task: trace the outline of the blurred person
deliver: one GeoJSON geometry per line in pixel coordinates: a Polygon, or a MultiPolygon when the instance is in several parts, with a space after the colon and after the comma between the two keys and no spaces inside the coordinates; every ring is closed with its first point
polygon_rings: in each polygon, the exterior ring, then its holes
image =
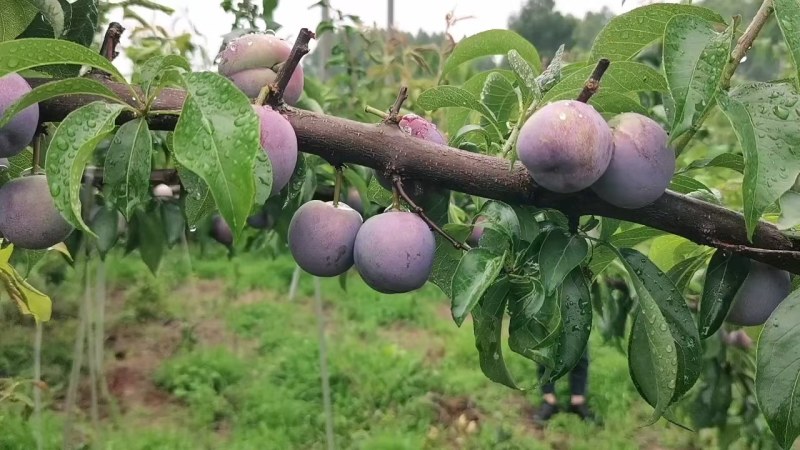
{"type": "MultiPolygon", "coordinates": [[[[568,374],[570,390],[570,402],[565,412],[577,415],[581,420],[589,422],[597,422],[596,417],[587,404],[588,369],[589,367],[588,348],[587,348],[576,365],[568,374]]],[[[554,415],[562,412],[555,393],[555,383],[544,383],[539,387],[543,398],[543,402],[533,417],[535,422],[543,424],[550,420],[554,415]]],[[[545,367],[539,364],[538,372],[540,379],[545,373],[545,367]]]]}

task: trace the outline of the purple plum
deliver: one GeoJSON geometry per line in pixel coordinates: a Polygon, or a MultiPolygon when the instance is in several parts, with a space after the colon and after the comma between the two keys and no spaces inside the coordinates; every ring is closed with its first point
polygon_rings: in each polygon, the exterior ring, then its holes
{"type": "Polygon", "coordinates": [[[749,272],[736,294],[726,319],[728,323],[743,326],[754,326],[764,324],[774,310],[791,293],[791,282],[789,273],[766,264],[752,260],[749,272]]]}
{"type": "Polygon", "coordinates": [[[0,188],[0,233],[7,240],[20,248],[36,250],[46,249],[64,241],[74,229],[64,218],[56,207],[47,182],[46,175],[33,175],[15,179],[8,182],[0,188]]]}
{"type": "Polygon", "coordinates": [[[342,201],[335,207],[332,201],[327,202],[313,200],[304,204],[296,211],[291,220],[288,231],[288,242],[290,251],[297,264],[308,273],[321,277],[333,277],[346,272],[354,263],[354,243],[358,232],[362,224],[362,216],[342,201]]]}
{"type": "Polygon", "coordinates": [[[276,194],[288,184],[295,169],[298,158],[298,143],[294,129],[287,119],[267,105],[262,106],[252,105],[260,120],[260,138],[262,147],[268,156],[272,165],[273,179],[271,194],[276,194]]]}
{"type": "MultiPolygon", "coordinates": [[[[19,154],[33,139],[38,126],[39,116],[39,109],[38,104],[34,104],[17,113],[9,123],[0,129],[0,157],[6,158],[19,154]]],[[[31,87],[23,77],[16,73],[10,73],[0,78],[0,118],[11,105],[26,94],[31,91],[31,87]]]]}

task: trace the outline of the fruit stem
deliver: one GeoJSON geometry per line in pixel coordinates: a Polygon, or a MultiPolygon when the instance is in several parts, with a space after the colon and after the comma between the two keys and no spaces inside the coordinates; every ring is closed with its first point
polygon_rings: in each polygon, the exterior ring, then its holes
{"type": "Polygon", "coordinates": [[[388,117],[384,118],[384,123],[399,124],[400,119],[398,116],[403,103],[407,100],[408,96],[408,86],[402,86],[399,91],[395,101],[389,112],[388,117]]]}
{"type": "Polygon", "coordinates": [[[310,51],[308,45],[311,39],[315,38],[315,33],[306,28],[302,28],[299,33],[294,45],[288,58],[281,67],[277,75],[275,83],[270,88],[273,94],[269,96],[268,103],[274,107],[278,107],[283,105],[283,94],[290,80],[302,57],[310,51]]]}
{"type": "Polygon", "coordinates": [[[389,114],[376,108],[369,105],[368,104],[365,108],[365,112],[370,113],[382,118],[383,120],[387,120],[389,116],[389,114]]]}
{"type": "Polygon", "coordinates": [[[262,87],[254,103],[255,105],[260,106],[264,105],[265,102],[268,96],[271,91],[270,85],[269,84],[262,87]]]}
{"type": "Polygon", "coordinates": [[[415,203],[405,191],[402,184],[402,178],[398,175],[393,175],[393,192],[395,196],[399,195],[409,206],[413,212],[417,214],[430,228],[432,230],[439,234],[456,248],[460,250],[467,251],[471,250],[471,248],[468,244],[460,242],[451,236],[441,228],[426,215],[423,209],[415,203]]]}
{"type": "Polygon", "coordinates": [[[341,187],[343,181],[342,176],[342,166],[338,164],[335,168],[335,179],[333,201],[333,205],[335,208],[338,207],[339,199],[340,199],[341,187]]]}
{"type": "Polygon", "coordinates": [[[585,103],[596,93],[600,86],[600,81],[605,72],[609,68],[610,62],[607,58],[601,58],[598,62],[594,70],[585,84],[576,101],[579,101],[585,103]]]}
{"type": "Polygon", "coordinates": [[[34,138],[32,147],[33,149],[31,175],[37,175],[40,171],[40,165],[39,165],[43,135],[42,133],[38,133],[34,138]]]}
{"type": "Polygon", "coordinates": [[[758,248],[740,244],[731,244],[720,241],[716,239],[711,239],[709,243],[713,246],[721,249],[731,251],[749,257],[765,256],[769,255],[782,256],[796,259],[800,259],[800,251],[794,250],[778,250],[758,248]]]}

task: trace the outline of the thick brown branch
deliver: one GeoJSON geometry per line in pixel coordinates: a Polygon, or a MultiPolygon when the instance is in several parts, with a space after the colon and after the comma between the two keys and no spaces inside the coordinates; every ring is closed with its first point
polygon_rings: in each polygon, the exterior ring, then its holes
{"type": "MultiPolygon", "coordinates": [[[[515,204],[526,204],[558,209],[569,215],[598,215],[642,224],[684,237],[699,244],[711,246],[740,245],[754,249],[782,251],[776,254],[769,252],[747,253],[754,259],[800,275],[800,260],[792,251],[800,251],[800,239],[787,237],[771,224],[759,222],[752,241],[748,241],[743,216],[731,210],[669,191],[652,204],[640,209],[622,209],[604,202],[589,190],[569,195],[552,193],[536,185],[524,167],[519,163],[509,169],[509,160],[456,149],[415,138],[396,128],[364,123],[290,108],[283,112],[295,129],[301,151],[318,155],[328,160],[361,165],[382,171],[387,167],[393,167],[407,179],[417,179],[438,187],[515,204]]],[[[40,103],[41,118],[46,121],[60,121],[71,111],[98,98],[90,96],[66,96],[40,103]]],[[[153,110],[180,110],[186,95],[181,90],[165,89],[154,103],[153,110]]],[[[152,129],[173,129],[178,116],[163,114],[149,120],[152,129]]],[[[107,81],[107,86],[121,95],[127,95],[128,87],[107,81]]],[[[41,85],[45,80],[30,79],[32,85],[41,85]]],[[[131,120],[123,116],[120,120],[131,120]]]]}
{"type": "Polygon", "coordinates": [[[283,94],[294,72],[303,56],[309,53],[309,41],[315,37],[314,33],[306,28],[302,28],[298,36],[287,60],[281,67],[277,75],[273,91],[269,95],[267,102],[270,106],[277,107],[283,105],[283,94]]]}
{"type": "Polygon", "coordinates": [[[606,71],[609,67],[610,63],[608,59],[603,58],[599,60],[595,68],[589,78],[586,82],[583,89],[576,100],[585,103],[596,93],[600,86],[600,81],[606,71]]]}

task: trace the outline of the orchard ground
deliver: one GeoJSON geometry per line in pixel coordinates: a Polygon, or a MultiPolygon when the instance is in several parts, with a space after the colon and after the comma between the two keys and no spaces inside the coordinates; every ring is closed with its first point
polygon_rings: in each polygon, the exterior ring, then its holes
{"type": "MultiPolygon", "coordinates": [[[[159,278],[153,277],[138,258],[113,252],[105,265],[108,299],[105,368],[109,388],[122,413],[117,418],[107,403],[100,403],[102,449],[308,449],[325,448],[325,431],[312,277],[303,274],[295,300],[287,298],[294,265],[289,254],[273,259],[257,255],[242,255],[229,262],[221,245],[188,253],[177,247],[163,263],[159,278]]],[[[337,448],[390,449],[682,449],[705,448],[702,435],[661,423],[641,429],[653,410],[640,398],[630,380],[625,354],[591,334],[590,403],[606,423],[601,427],[583,423],[573,416],[559,415],[543,430],[530,420],[539,399],[535,389],[521,394],[487,380],[478,367],[470,319],[459,329],[451,321],[448,300],[432,284],[413,294],[384,296],[368,288],[354,271],[350,271],[345,293],[336,278],[322,279],[337,448]]],[[[55,320],[44,325],[43,379],[51,386],[44,396],[48,408],[43,416],[45,449],[60,449],[65,418],[63,408],[82,289],[79,270],[64,270],[63,265],[53,264],[66,278],[60,287],[52,286],[55,320]]],[[[30,324],[6,302],[3,317],[4,338],[0,343],[0,373],[30,377],[32,361],[30,324]]],[[[35,448],[35,420],[21,417],[12,402],[0,403],[0,449],[35,448]]],[[[78,440],[90,438],[90,406],[89,377],[84,375],[76,419],[78,440]]],[[[536,366],[510,352],[506,355],[514,374],[530,374],[530,380],[519,380],[524,386],[533,386],[536,366]]],[[[35,278],[55,279],[46,262],[35,278]]],[[[567,399],[566,379],[558,383],[561,399],[567,399]]]]}

